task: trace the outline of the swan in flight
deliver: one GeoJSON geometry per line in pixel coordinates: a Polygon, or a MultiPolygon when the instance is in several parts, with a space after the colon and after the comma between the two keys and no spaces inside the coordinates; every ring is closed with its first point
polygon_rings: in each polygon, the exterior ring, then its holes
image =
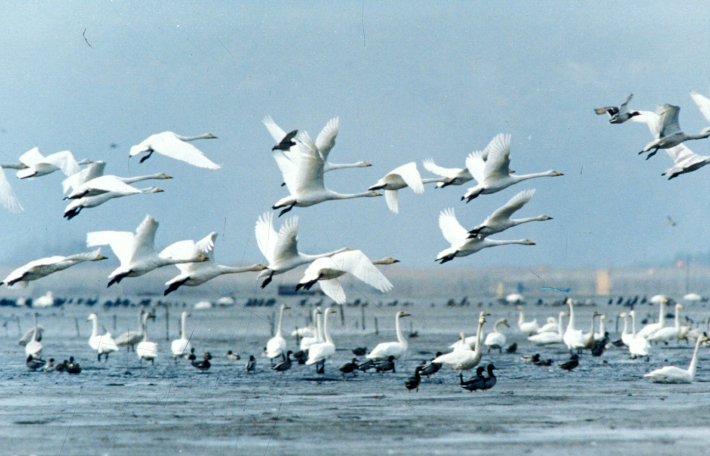
{"type": "Polygon", "coordinates": [[[542,332],[528,337],[528,340],[535,344],[539,346],[555,344],[559,343],[563,343],[562,320],[563,317],[569,315],[565,312],[560,312],[558,319],[557,328],[557,332],[542,332]]]}
{"type": "Polygon", "coordinates": [[[462,168],[446,168],[436,165],[433,159],[430,158],[423,161],[423,165],[426,170],[434,174],[440,175],[443,180],[439,178],[436,188],[442,188],[451,185],[461,185],[472,180],[473,177],[466,167],[462,168]]]}
{"type": "Polygon", "coordinates": [[[316,364],[318,373],[323,373],[325,360],[335,354],[336,348],[328,330],[328,316],[332,313],[337,313],[333,308],[326,308],[323,314],[323,332],[324,342],[311,345],[308,350],[308,358],[305,364],[308,365],[316,364]]]}
{"type": "Polygon", "coordinates": [[[480,313],[479,318],[476,338],[475,349],[473,350],[466,344],[455,350],[449,353],[441,355],[433,359],[430,363],[442,365],[459,372],[460,379],[462,377],[462,371],[469,370],[478,365],[482,357],[482,347],[481,342],[483,334],[482,328],[485,321],[485,317],[489,315],[486,311],[480,313]]]}
{"type": "Polygon", "coordinates": [[[350,250],[327,257],[318,259],[311,263],[304,273],[304,276],[296,287],[296,291],[302,288],[309,290],[315,283],[319,283],[323,292],[338,304],[345,304],[346,296],[343,287],[338,278],[348,273],[360,280],[382,292],[389,291],[394,287],[385,276],[377,269],[374,265],[387,265],[400,262],[390,257],[372,261],[360,250],[350,250]]]}
{"type": "Polygon", "coordinates": [[[138,189],[123,183],[117,180],[113,180],[111,184],[103,186],[103,193],[93,196],[84,196],[77,199],[73,199],[67,206],[63,214],[63,217],[70,220],[78,215],[83,209],[96,207],[103,204],[112,199],[133,195],[159,193],[163,192],[161,188],[151,187],[138,189]]]}
{"type": "Polygon", "coordinates": [[[179,259],[169,258],[157,253],[154,249],[154,239],[159,223],[149,214],[137,228],[136,233],[116,231],[87,232],[87,243],[88,247],[109,245],[122,264],[108,276],[110,280],[107,287],[119,282],[126,277],[138,277],[158,268],[174,264],[206,261],[206,257],[201,254],[193,258],[185,258],[179,259]]]}
{"type": "Polygon", "coordinates": [[[698,135],[689,135],[681,131],[678,119],[680,107],[668,104],[658,105],[655,112],[645,111],[641,111],[639,115],[632,118],[634,122],[646,123],[655,139],[647,144],[639,153],[649,152],[646,158],[647,161],[651,156],[655,155],[658,149],[667,149],[678,145],[686,141],[691,140],[703,139],[710,137],[710,127],[706,127],[698,135]]]}
{"type": "Polygon", "coordinates": [[[327,201],[380,196],[377,192],[371,191],[353,194],[343,194],[335,192],[325,187],[323,176],[324,170],[324,160],[316,145],[310,137],[307,132],[302,132],[299,136],[296,149],[286,154],[279,151],[274,155],[290,195],[277,201],[271,208],[275,210],[282,208],[279,217],[295,207],[307,207],[327,201]]]}
{"type": "Polygon", "coordinates": [[[141,342],[139,342],[135,348],[135,351],[141,363],[143,359],[150,360],[154,365],[154,360],[158,355],[158,344],[154,342],[149,341],[147,329],[147,318],[155,318],[154,314],[147,312],[146,311],[141,322],[143,335],[141,342]]]}
{"type": "MultiPolygon", "coordinates": [[[[70,186],[74,190],[67,196],[63,199],[76,199],[88,196],[98,196],[113,191],[118,191],[124,189],[131,189],[130,184],[145,180],[158,180],[173,179],[169,175],[162,173],[132,177],[122,177],[111,175],[101,175],[82,182],[83,178],[75,176],[81,176],[86,171],[91,171],[93,164],[84,170],[76,175],[66,179],[63,183],[67,183],[67,191],[70,186]]],[[[87,173],[86,177],[92,175],[87,173]]]]}
{"type": "Polygon", "coordinates": [[[87,320],[93,323],[91,335],[88,342],[92,349],[97,350],[97,358],[100,363],[101,355],[105,355],[105,361],[107,362],[110,353],[120,350],[112,337],[110,332],[108,332],[103,335],[98,335],[98,316],[94,313],[92,313],[87,320]]]}
{"type": "Polygon", "coordinates": [[[629,112],[627,106],[634,94],[630,94],[624,103],[622,103],[620,107],[610,106],[599,108],[594,109],[595,113],[598,115],[608,114],[610,118],[609,123],[616,124],[620,124],[625,122],[631,118],[640,115],[640,111],[635,111],[629,112]]]}
{"type": "Polygon", "coordinates": [[[31,356],[35,358],[40,358],[43,346],[39,341],[40,337],[37,335],[39,334],[37,321],[38,313],[34,311],[34,328],[32,333],[32,337],[29,342],[25,346],[26,356],[31,356]]]}
{"type": "Polygon", "coordinates": [[[267,342],[266,351],[266,356],[272,360],[275,358],[285,355],[287,347],[287,343],[282,334],[282,322],[284,310],[290,309],[290,306],[282,304],[280,310],[278,324],[274,336],[267,342]]]}
{"type": "Polygon", "coordinates": [[[498,326],[502,324],[509,328],[508,320],[504,319],[498,319],[494,324],[493,332],[488,334],[487,335],[484,341],[484,345],[488,347],[489,351],[495,348],[499,349],[499,352],[502,353],[502,349],[505,345],[507,340],[505,335],[499,331],[498,326]]]}
{"type": "Polygon", "coordinates": [[[367,189],[371,191],[384,190],[387,204],[390,210],[395,213],[398,213],[398,190],[409,186],[415,193],[420,194],[424,192],[424,188],[422,180],[416,166],[416,162],[412,162],[394,169],[387,174],[376,183],[367,189]]]}
{"type": "MultiPolygon", "coordinates": [[[[349,168],[364,167],[368,167],[372,165],[364,161],[348,164],[334,164],[327,160],[330,152],[335,145],[335,141],[338,133],[339,125],[339,118],[335,117],[329,121],[317,137],[314,144],[317,151],[323,162],[324,167],[323,172],[328,172],[333,170],[349,168]]],[[[296,143],[293,139],[299,130],[294,130],[288,134],[277,125],[270,116],[266,116],[262,121],[277,144],[271,151],[289,151],[294,152],[296,149],[296,143]]]]}
{"type": "Polygon", "coordinates": [[[99,160],[91,163],[79,172],[76,173],[69,176],[62,181],[63,192],[65,194],[71,190],[75,189],[87,182],[95,178],[100,177],[104,174],[106,164],[103,160],[99,160]]]}
{"type": "Polygon", "coordinates": [[[408,348],[408,344],[401,332],[400,323],[400,319],[411,315],[402,311],[398,311],[395,318],[396,324],[396,333],[398,341],[396,342],[387,342],[379,343],[370,353],[366,355],[366,358],[371,359],[387,359],[392,355],[396,360],[406,354],[408,348]]]}
{"type": "Polygon", "coordinates": [[[443,264],[454,259],[456,257],[462,257],[470,255],[479,251],[485,248],[509,244],[536,245],[531,241],[526,239],[518,240],[492,240],[488,238],[483,238],[477,237],[470,240],[468,231],[457,221],[453,208],[449,208],[441,212],[439,218],[439,225],[444,237],[451,245],[451,247],[440,252],[435,261],[439,261],[443,264]]]}
{"type": "Polygon", "coordinates": [[[672,366],[667,366],[650,372],[644,375],[644,377],[649,377],[653,382],[660,383],[692,383],[693,381],[697,366],[697,359],[699,348],[701,343],[708,340],[706,333],[700,337],[698,337],[690,364],[687,370],[672,366]]]}
{"type": "Polygon", "coordinates": [[[11,289],[14,286],[25,289],[30,281],[37,280],[56,272],[63,270],[85,261],[97,261],[107,259],[100,254],[100,249],[91,252],[81,253],[68,256],[56,256],[48,257],[32,261],[11,272],[0,284],[4,284],[11,289]]]}
{"type": "Polygon", "coordinates": [[[181,286],[198,286],[220,275],[248,272],[256,272],[265,270],[266,266],[259,264],[243,267],[235,267],[218,264],[214,260],[214,247],[217,235],[215,231],[199,241],[187,240],[179,241],[165,248],[160,255],[172,259],[179,259],[194,258],[204,254],[206,260],[202,262],[190,263],[180,263],[174,264],[182,273],[165,283],[168,288],[163,292],[166,295],[176,290],[181,286]]]}
{"type": "Polygon", "coordinates": [[[469,188],[461,199],[468,202],[480,195],[495,193],[515,184],[525,180],[540,177],[549,177],[562,176],[563,174],[552,170],[544,172],[523,175],[511,174],[509,167],[511,134],[498,134],[489,145],[488,159],[484,160],[482,151],[474,152],[466,158],[466,167],[477,182],[477,186],[469,188]]]}
{"type": "Polygon", "coordinates": [[[668,181],[682,174],[692,172],[710,163],[710,156],[707,156],[696,154],[689,149],[685,144],[680,144],[671,148],[665,149],[667,153],[674,163],[674,166],[667,169],[662,173],[662,176],[668,177],[668,181]]]}
{"type": "Polygon", "coordinates": [[[507,229],[527,222],[552,220],[552,218],[546,215],[517,219],[510,219],[510,216],[523,207],[531,199],[535,192],[535,189],[531,189],[520,192],[512,198],[504,205],[495,211],[480,225],[469,231],[469,237],[472,238],[477,236],[484,237],[503,231],[507,229]]]}
{"type": "Polygon", "coordinates": [[[55,153],[45,157],[39,151],[36,147],[19,157],[20,162],[27,166],[19,170],[16,175],[21,179],[43,176],[61,170],[66,176],[70,176],[81,171],[80,165],[92,163],[92,160],[84,159],[77,162],[70,151],[64,151],[55,153]]]}
{"type": "Polygon", "coordinates": [[[523,309],[519,304],[516,308],[519,313],[518,326],[521,332],[529,336],[535,334],[539,332],[539,326],[536,319],[531,320],[533,321],[525,322],[524,319],[523,309]]]}
{"type": "Polygon", "coordinates": [[[139,331],[128,331],[116,337],[114,340],[117,346],[121,347],[125,346],[128,351],[135,350],[135,345],[141,341],[143,337],[143,315],[146,313],[144,309],[141,309],[139,313],[138,322],[139,331]]]}
{"type": "Polygon", "coordinates": [[[563,340],[568,349],[572,352],[581,350],[585,346],[583,332],[575,328],[574,308],[572,298],[567,298],[566,303],[569,307],[569,318],[567,328],[563,336],[563,340]]]}
{"type": "Polygon", "coordinates": [[[24,210],[12,188],[3,170],[4,169],[24,169],[28,167],[22,163],[16,164],[4,164],[0,165],[0,205],[12,213],[18,213],[24,210]]]}
{"type": "Polygon", "coordinates": [[[194,166],[211,169],[218,169],[222,167],[214,163],[210,160],[198,149],[188,142],[200,139],[216,139],[216,136],[208,133],[197,136],[188,137],[179,135],[173,132],[168,131],[152,135],[137,145],[130,147],[129,158],[144,152],[148,153],[140,159],[140,163],[148,159],[155,152],[177,160],[183,161],[194,166]]]}
{"type": "Polygon", "coordinates": [[[268,267],[258,275],[257,279],[267,277],[265,281],[261,284],[261,288],[266,287],[271,281],[274,275],[281,274],[302,265],[310,263],[319,258],[327,257],[350,249],[344,248],[323,254],[313,255],[304,254],[298,251],[297,240],[298,218],[292,217],[286,220],[277,233],[273,227],[273,213],[265,213],[256,221],[255,232],[258,247],[269,263],[268,267]]]}
{"type": "Polygon", "coordinates": [[[187,318],[190,313],[183,311],[181,315],[181,329],[180,338],[176,339],[172,341],[171,346],[172,353],[175,358],[180,357],[185,357],[191,352],[192,346],[190,340],[186,335],[186,324],[187,318]]]}

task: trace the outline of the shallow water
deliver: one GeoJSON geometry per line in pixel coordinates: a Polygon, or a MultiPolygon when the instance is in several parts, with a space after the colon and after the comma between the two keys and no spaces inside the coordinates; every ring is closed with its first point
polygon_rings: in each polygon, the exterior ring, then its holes
{"type": "MultiPolygon", "coordinates": [[[[296,365],[285,374],[269,371],[267,360],[258,356],[271,335],[268,320],[277,308],[230,307],[191,312],[187,329],[199,354],[208,349],[214,356],[212,369],[202,374],[183,360],[176,365],[168,354],[164,309],[157,309],[157,321],[149,326],[151,339],[159,342],[162,356],[154,364],[140,363],[134,353],[113,353],[107,363],[98,363],[87,342],[91,326],[84,321],[92,310],[98,313],[103,327],[117,334],[136,326],[137,308],[90,309],[79,306],[40,310],[39,323],[45,327],[43,359],[75,356],[84,369],[80,375],[30,372],[24,364],[24,349],[17,344],[17,324],[10,321],[1,335],[3,383],[0,401],[0,430],[5,454],[71,455],[138,454],[260,455],[310,453],[317,447],[321,454],[490,454],[493,446],[499,454],[573,454],[673,454],[681,450],[708,455],[710,401],[708,354],[703,348],[695,383],[687,385],[659,385],[642,378],[645,372],[669,364],[687,368],[693,349],[684,343],[655,347],[651,361],[630,360],[625,350],[607,350],[601,359],[583,354],[579,368],[570,373],[555,367],[537,367],[521,360],[520,355],[536,353],[560,363],[569,356],[563,347],[532,347],[517,330],[517,314],[511,306],[484,306],[491,314],[485,329],[491,330],[495,319],[507,317],[512,327],[506,331],[509,343],[518,342],[518,354],[485,354],[482,363],[495,363],[499,382],[491,391],[470,393],[459,388],[457,374],[445,368],[422,383],[418,392],[408,392],[402,384],[418,364],[455,341],[460,330],[474,333],[479,307],[450,308],[423,300],[405,308],[413,317],[403,320],[405,330],[418,330],[419,337],[411,339],[408,357],[397,364],[397,374],[360,373],[356,378],[343,379],[336,369],[353,357],[349,349],[394,339],[394,315],[398,307],[366,308],[367,331],[360,330],[361,310],[346,307],[344,328],[338,314],[331,317],[332,336],[339,350],[326,366],[326,375],[316,375],[312,367],[296,365]],[[257,373],[248,375],[243,368],[249,354],[258,355],[257,373]],[[242,361],[228,361],[223,355],[229,349],[242,355],[242,361]],[[374,317],[378,319],[379,335],[374,333],[374,317]],[[73,320],[79,321],[79,338],[73,320]]],[[[304,323],[311,308],[283,299],[294,307],[284,315],[284,333],[292,347],[291,329],[304,323]]],[[[23,331],[31,327],[31,310],[0,308],[0,317],[20,316],[23,331]]],[[[526,319],[557,315],[561,308],[527,305],[526,319]]],[[[592,307],[576,308],[577,327],[587,330],[592,307]]],[[[170,308],[170,339],[177,338],[180,308],[170,308]]],[[[613,320],[606,327],[614,333],[613,315],[624,308],[603,304],[595,308],[613,320]]],[[[708,314],[706,307],[690,305],[683,311],[698,322],[708,314]]],[[[656,307],[636,307],[641,316],[658,314],[656,307]]]]}

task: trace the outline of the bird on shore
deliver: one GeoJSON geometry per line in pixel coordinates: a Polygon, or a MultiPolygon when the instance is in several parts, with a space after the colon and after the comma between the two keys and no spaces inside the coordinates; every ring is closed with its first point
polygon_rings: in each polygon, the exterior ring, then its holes
{"type": "Polygon", "coordinates": [[[344,378],[346,374],[351,374],[356,377],[356,371],[358,368],[358,363],[357,358],[353,358],[351,361],[343,365],[339,370],[344,378]]]}
{"type": "Polygon", "coordinates": [[[485,367],[479,366],[476,371],[476,376],[472,377],[465,382],[461,376],[460,383],[461,387],[471,392],[480,390],[484,390],[486,378],[482,375],[485,370],[485,367]]]}
{"type": "Polygon", "coordinates": [[[485,379],[484,381],[483,390],[488,390],[494,387],[497,383],[497,377],[493,374],[493,370],[497,369],[495,368],[494,364],[489,364],[487,367],[487,371],[488,375],[485,379]]]}
{"type": "Polygon", "coordinates": [[[228,350],[228,351],[225,355],[226,358],[231,361],[236,361],[241,359],[240,355],[235,353],[234,354],[232,350],[228,350]]]}
{"type": "Polygon", "coordinates": [[[416,389],[417,393],[421,382],[420,371],[422,370],[422,366],[417,366],[414,371],[414,375],[405,380],[405,387],[410,391],[416,389]]]}
{"type": "Polygon", "coordinates": [[[67,373],[72,374],[77,374],[81,373],[81,368],[79,364],[80,363],[76,363],[73,356],[70,356],[69,362],[65,364],[65,369],[67,373]]]}
{"type": "Polygon", "coordinates": [[[564,369],[571,372],[574,369],[579,365],[578,359],[578,355],[575,353],[576,354],[572,354],[570,358],[566,361],[557,365],[559,368],[564,369]]]}
{"type": "Polygon", "coordinates": [[[44,372],[52,372],[56,370],[57,366],[55,363],[55,359],[54,358],[50,358],[47,364],[42,368],[44,372]]]}
{"type": "Polygon", "coordinates": [[[535,354],[533,357],[532,361],[533,365],[538,366],[544,367],[549,366],[553,363],[552,359],[543,360],[539,354],[535,354]]]}
{"type": "Polygon", "coordinates": [[[437,352],[434,358],[430,362],[425,364],[420,372],[423,375],[429,377],[439,371],[442,365],[438,363],[434,363],[433,360],[442,355],[442,352],[437,352]]]}

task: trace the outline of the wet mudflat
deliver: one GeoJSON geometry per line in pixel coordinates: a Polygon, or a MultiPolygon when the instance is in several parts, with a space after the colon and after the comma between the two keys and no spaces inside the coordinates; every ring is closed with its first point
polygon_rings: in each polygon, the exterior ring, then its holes
{"type": "MultiPolygon", "coordinates": [[[[512,307],[493,307],[486,329],[491,330],[494,318],[509,318],[508,343],[518,342],[518,354],[484,354],[482,364],[495,363],[499,382],[491,391],[470,393],[460,388],[457,374],[445,368],[422,383],[418,392],[408,392],[402,384],[418,364],[454,342],[459,331],[473,328],[479,309],[473,306],[460,308],[431,307],[427,301],[405,309],[414,315],[404,326],[420,333],[410,341],[409,357],[397,364],[397,374],[360,373],[357,377],[344,379],[336,369],[352,358],[351,348],[394,339],[394,308],[368,309],[368,329],[363,332],[359,327],[360,310],[346,309],[345,327],[337,316],[331,320],[333,338],[339,349],[326,366],[326,375],[315,374],[313,367],[296,365],[284,374],[268,370],[268,361],[260,357],[256,374],[249,374],[243,369],[249,354],[259,355],[269,336],[268,318],[275,309],[232,307],[192,313],[187,327],[199,354],[208,349],[214,356],[212,368],[203,374],[183,360],[172,362],[162,314],[150,327],[152,339],[159,342],[162,356],[152,366],[125,352],[111,354],[108,363],[98,363],[87,343],[90,328],[84,321],[90,310],[80,306],[40,311],[40,323],[45,327],[44,358],[76,356],[84,371],[79,375],[31,372],[24,365],[24,351],[10,325],[1,345],[2,391],[0,398],[0,432],[5,454],[70,455],[138,454],[173,455],[311,454],[316,447],[320,454],[489,454],[494,450],[501,454],[675,454],[681,450],[694,454],[710,454],[710,353],[702,349],[695,383],[687,385],[659,385],[642,378],[645,372],[670,364],[687,368],[693,348],[685,343],[656,346],[650,362],[629,359],[626,350],[607,350],[600,359],[584,353],[579,368],[570,373],[556,367],[538,367],[523,361],[519,355],[537,353],[561,363],[569,356],[563,347],[532,347],[517,330],[517,314],[512,307]],[[242,355],[242,361],[228,361],[223,355],[229,348],[242,355]],[[374,334],[370,320],[377,316],[380,335],[374,334]],[[77,337],[74,318],[79,320],[81,338],[77,337]]],[[[137,308],[97,309],[103,325],[112,331],[112,316],[117,314],[117,333],[135,325],[137,308]]],[[[288,335],[296,324],[302,325],[310,308],[296,305],[284,318],[284,334],[294,347],[288,335]]],[[[556,315],[560,308],[526,306],[526,319],[556,315]]],[[[29,310],[2,309],[4,318],[19,315],[25,330],[31,322],[29,310]]],[[[578,308],[577,328],[588,328],[591,308],[578,308]]],[[[699,322],[708,310],[699,306],[686,313],[699,322]]],[[[600,306],[596,308],[610,319],[623,308],[600,306]]],[[[172,338],[178,338],[176,322],[171,321],[172,338]]],[[[643,313],[656,313],[658,309],[644,306],[643,313]]],[[[171,309],[171,319],[176,321],[179,311],[171,309]]]]}

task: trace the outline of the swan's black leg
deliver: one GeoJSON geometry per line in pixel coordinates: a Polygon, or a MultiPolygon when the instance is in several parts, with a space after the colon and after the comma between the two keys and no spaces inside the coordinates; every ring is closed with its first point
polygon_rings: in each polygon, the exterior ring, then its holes
{"type": "Polygon", "coordinates": [[[145,160],[149,159],[154,151],[152,149],[148,151],[147,150],[148,154],[141,158],[141,161],[140,159],[139,163],[143,163],[145,160]]]}
{"type": "Polygon", "coordinates": [[[280,217],[291,210],[292,210],[295,205],[295,203],[284,209],[280,212],[278,217],[280,217]]]}
{"type": "Polygon", "coordinates": [[[264,288],[272,281],[273,275],[273,270],[272,272],[268,277],[261,285],[260,287],[263,289],[264,288]]]}

